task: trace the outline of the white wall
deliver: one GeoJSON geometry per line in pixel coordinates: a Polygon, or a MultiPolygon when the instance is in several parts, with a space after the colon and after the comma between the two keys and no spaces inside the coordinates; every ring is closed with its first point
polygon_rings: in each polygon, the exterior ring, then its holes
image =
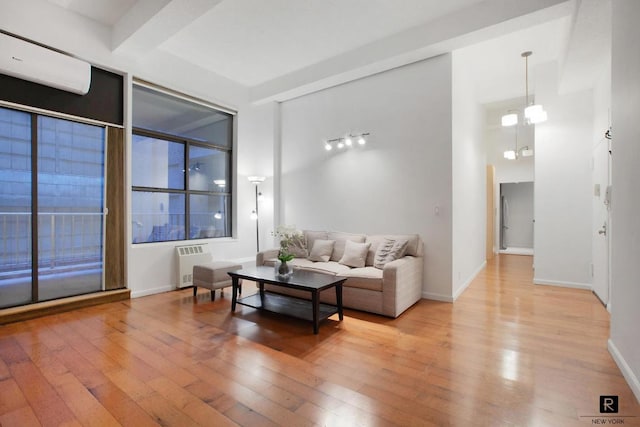
{"type": "Polygon", "coordinates": [[[451,56],[444,55],[284,102],[281,106],[282,127],[281,190],[281,222],[302,228],[336,230],[361,233],[419,233],[425,243],[425,279],[423,296],[430,298],[451,300],[452,245],[451,240],[451,176],[451,56]],[[365,147],[355,147],[347,151],[324,151],[322,140],[343,136],[349,132],[371,132],[369,140],[365,147]]]}
{"type": "Polygon", "coordinates": [[[617,0],[613,2],[612,85],[612,111],[613,147],[612,184],[613,188],[611,241],[612,245],[611,332],[609,349],[635,394],[640,402],[640,336],[638,330],[640,323],[640,287],[638,281],[640,276],[640,223],[637,216],[640,211],[640,200],[638,189],[640,178],[640,124],[637,117],[640,112],[640,56],[638,50],[640,31],[637,20],[640,15],[640,3],[636,0],[617,0]]]}
{"type": "MultiPolygon", "coordinates": [[[[237,140],[235,150],[233,185],[236,193],[234,222],[235,238],[198,240],[210,243],[213,257],[252,262],[256,249],[255,223],[248,217],[254,205],[254,186],[246,180],[246,176],[257,174],[270,177],[261,187],[267,198],[261,206],[262,241],[269,240],[269,231],[272,227],[273,207],[273,183],[274,107],[271,103],[261,107],[248,106],[249,93],[247,89],[218,75],[180,61],[170,55],[159,52],[135,60],[111,53],[111,32],[109,28],[87,18],[74,14],[43,0],[3,1],[0,16],[0,28],[15,34],[72,54],[93,64],[124,75],[126,84],[130,84],[131,75],[240,112],[237,117],[237,140]]],[[[176,284],[176,268],[174,248],[179,242],[136,244],[127,247],[127,284],[134,297],[173,289],[176,284]]],[[[130,127],[130,99],[126,99],[125,109],[126,113],[125,124],[130,127]]],[[[127,135],[127,152],[130,159],[130,128],[127,135]]],[[[130,183],[130,164],[126,182],[130,183]]],[[[127,223],[131,224],[130,211],[127,223]]],[[[131,239],[131,229],[127,238],[131,239]]]]}
{"type": "MultiPolygon", "coordinates": [[[[243,160],[238,165],[238,185],[243,187],[248,183],[247,176],[263,176],[267,179],[257,187],[262,194],[259,204],[259,217],[258,222],[260,246],[260,250],[273,247],[273,237],[271,233],[274,229],[274,205],[276,197],[274,190],[277,180],[277,173],[274,169],[275,155],[275,147],[278,142],[279,105],[274,102],[259,106],[248,105],[241,109],[238,115],[239,124],[238,135],[238,140],[242,142],[237,153],[238,158],[243,160]]],[[[238,218],[248,218],[255,203],[255,190],[254,185],[250,183],[249,188],[250,197],[248,201],[249,207],[238,210],[238,218]]],[[[252,236],[255,234],[255,223],[251,222],[252,236]]],[[[255,246],[255,237],[252,238],[255,246]]]]}
{"type": "Polygon", "coordinates": [[[452,226],[452,295],[454,299],[463,292],[486,263],[486,145],[483,138],[484,124],[484,108],[475,100],[473,75],[469,71],[473,63],[463,51],[453,52],[452,83],[452,226]]]}
{"type": "Polygon", "coordinates": [[[592,126],[593,116],[591,91],[584,91],[558,96],[555,64],[549,64],[535,70],[536,75],[540,75],[539,81],[547,83],[540,84],[536,96],[536,101],[540,102],[548,113],[549,120],[535,126],[535,197],[534,262],[535,266],[534,283],[586,288],[591,289],[591,207],[592,187],[591,182],[592,126]]]}

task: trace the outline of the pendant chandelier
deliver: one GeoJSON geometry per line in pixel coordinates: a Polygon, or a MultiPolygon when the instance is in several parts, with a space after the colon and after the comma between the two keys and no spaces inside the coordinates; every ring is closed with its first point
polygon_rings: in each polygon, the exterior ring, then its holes
{"type": "MultiPolygon", "coordinates": [[[[528,57],[532,55],[532,51],[527,51],[520,54],[525,60],[525,107],[523,111],[523,123],[529,125],[543,122],[547,120],[547,113],[540,104],[529,103],[528,82],[528,57]]],[[[517,125],[519,120],[518,112],[508,112],[508,114],[503,115],[501,121],[503,126],[507,127],[517,125]]]]}
{"type": "Polygon", "coordinates": [[[526,146],[518,147],[518,130],[519,129],[515,128],[515,142],[513,150],[508,150],[503,153],[505,159],[510,160],[517,160],[521,157],[530,157],[534,155],[533,149],[526,146]]]}

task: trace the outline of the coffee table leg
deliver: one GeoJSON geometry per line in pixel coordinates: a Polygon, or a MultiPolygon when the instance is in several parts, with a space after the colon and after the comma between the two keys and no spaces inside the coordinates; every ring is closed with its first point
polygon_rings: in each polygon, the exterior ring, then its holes
{"type": "Polygon", "coordinates": [[[259,287],[259,291],[260,299],[262,307],[264,307],[264,300],[265,296],[264,287],[264,282],[260,281],[258,283],[259,287]]]}
{"type": "Polygon", "coordinates": [[[313,315],[313,328],[314,334],[318,334],[319,332],[319,292],[317,291],[313,291],[312,293],[313,315]]]}
{"type": "Polygon", "coordinates": [[[232,277],[232,303],[231,308],[232,312],[235,312],[236,307],[238,290],[239,283],[239,279],[237,276],[233,276],[235,277],[232,277]]]}
{"type": "Polygon", "coordinates": [[[342,287],[343,289],[342,283],[336,285],[336,303],[339,316],[339,320],[342,321],[343,319],[343,315],[342,294],[342,287]]]}

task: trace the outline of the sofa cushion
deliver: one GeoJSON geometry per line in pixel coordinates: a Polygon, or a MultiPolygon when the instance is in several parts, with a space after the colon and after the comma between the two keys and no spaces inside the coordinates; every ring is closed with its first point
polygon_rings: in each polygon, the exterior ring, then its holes
{"type": "MultiPolygon", "coordinates": [[[[348,240],[345,243],[344,251],[343,255],[339,261],[339,263],[350,267],[360,268],[365,266],[366,259],[368,254],[368,251],[370,244],[366,243],[356,243],[352,241],[348,240]]],[[[335,247],[334,250],[335,253],[335,247]]]]}
{"type": "Polygon", "coordinates": [[[335,241],[334,249],[331,257],[331,261],[340,261],[343,255],[346,241],[350,241],[360,243],[364,243],[366,239],[366,235],[341,232],[328,232],[328,239],[335,241]]]}
{"type": "Polygon", "coordinates": [[[352,269],[349,267],[333,261],[327,262],[313,262],[310,266],[309,264],[301,265],[297,266],[297,268],[333,275],[339,274],[341,276],[348,273],[352,269]]]}
{"type": "Polygon", "coordinates": [[[371,243],[368,254],[366,264],[368,266],[374,266],[375,255],[379,245],[388,239],[399,240],[407,240],[408,242],[407,249],[405,255],[416,256],[422,256],[421,240],[417,234],[412,234],[408,235],[373,235],[367,236],[366,241],[367,243],[371,243]]]}
{"type": "Polygon", "coordinates": [[[408,245],[408,241],[404,239],[400,239],[396,240],[392,239],[386,239],[383,243],[379,244],[375,255],[374,264],[375,268],[383,269],[385,264],[400,258],[404,256],[408,245]]]}
{"type": "Polygon", "coordinates": [[[291,237],[288,248],[288,252],[293,255],[297,258],[307,258],[309,254],[306,239],[303,233],[292,237],[291,237]]]}
{"type": "Polygon", "coordinates": [[[304,230],[303,232],[305,237],[306,245],[308,251],[310,252],[312,248],[314,243],[316,239],[324,240],[328,240],[328,231],[322,231],[304,230]]]}
{"type": "Polygon", "coordinates": [[[339,273],[337,274],[341,277],[346,277],[348,280],[344,283],[344,287],[348,287],[364,289],[382,292],[383,274],[382,270],[372,267],[365,267],[361,268],[353,268],[348,271],[339,273]]]}
{"type": "Polygon", "coordinates": [[[333,250],[335,242],[334,240],[326,240],[316,239],[314,242],[308,258],[309,260],[317,262],[326,262],[330,260],[333,250]]]}
{"type": "Polygon", "coordinates": [[[294,258],[294,259],[288,262],[288,264],[295,268],[302,268],[309,267],[313,266],[314,262],[306,258],[294,258]]]}

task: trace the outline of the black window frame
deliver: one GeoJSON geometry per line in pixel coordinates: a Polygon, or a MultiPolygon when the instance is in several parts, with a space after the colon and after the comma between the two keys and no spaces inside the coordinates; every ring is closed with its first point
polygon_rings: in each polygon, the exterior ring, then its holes
{"type": "MultiPolygon", "coordinates": [[[[192,240],[231,238],[233,234],[234,217],[233,212],[233,149],[235,138],[235,127],[236,115],[208,106],[213,110],[230,115],[229,128],[230,137],[229,146],[223,146],[186,137],[173,135],[157,131],[136,127],[132,127],[132,135],[154,138],[184,145],[184,162],[183,169],[185,170],[184,189],[138,186],[131,185],[132,194],[136,192],[145,192],[169,194],[183,194],[185,198],[185,224],[184,241],[192,240]],[[228,181],[225,187],[225,191],[215,191],[191,190],[189,184],[190,174],[186,172],[189,168],[190,148],[195,146],[221,151],[227,154],[227,172],[228,181]],[[190,195],[222,196],[228,198],[229,209],[225,221],[229,221],[225,226],[228,230],[225,236],[213,237],[201,237],[197,236],[191,237],[191,220],[190,195]]],[[[136,244],[183,241],[171,239],[136,242],[131,243],[136,244]]],[[[135,159],[132,159],[131,163],[135,165],[135,159]]]]}

